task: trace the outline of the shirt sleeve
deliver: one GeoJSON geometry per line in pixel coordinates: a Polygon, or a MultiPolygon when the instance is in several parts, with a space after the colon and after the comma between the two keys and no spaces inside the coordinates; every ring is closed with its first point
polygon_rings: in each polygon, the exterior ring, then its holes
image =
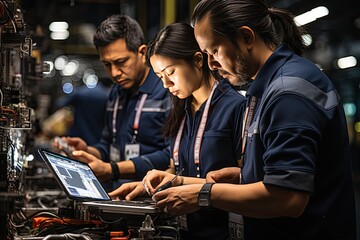
{"type": "Polygon", "coordinates": [[[261,135],[264,145],[265,151],[263,156],[265,176],[263,182],[266,184],[274,185],[290,189],[312,193],[314,189],[314,176],[316,169],[316,161],[321,141],[321,129],[326,122],[322,113],[314,103],[303,97],[292,94],[283,94],[271,102],[264,112],[260,123],[261,135]]]}
{"type": "Polygon", "coordinates": [[[136,157],[131,159],[133,162],[135,166],[136,174],[136,179],[140,180],[145,176],[148,171],[153,169],[164,170],[168,169],[170,165],[170,149],[169,142],[168,140],[166,146],[164,149],[160,150],[147,154],[136,157]]]}

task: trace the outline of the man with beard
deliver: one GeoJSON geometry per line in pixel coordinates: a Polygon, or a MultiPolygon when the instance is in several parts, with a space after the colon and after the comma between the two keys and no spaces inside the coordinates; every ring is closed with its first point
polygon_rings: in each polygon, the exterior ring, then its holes
{"type": "MultiPolygon", "coordinates": [[[[164,206],[170,214],[177,215],[196,211],[200,208],[216,208],[243,215],[244,222],[244,233],[245,239],[340,239],[356,239],[355,206],[349,146],[345,115],[337,92],[330,80],[324,75],[318,67],[300,56],[304,47],[302,40],[302,31],[296,25],[291,14],[286,10],[270,8],[261,0],[201,0],[194,10],[192,18],[196,39],[202,51],[208,54],[208,64],[212,70],[216,70],[235,85],[251,79],[251,83],[247,91],[248,108],[244,115],[242,159],[240,167],[227,168],[207,173],[207,183],[179,186],[176,192],[182,192],[181,196],[171,194],[174,190],[169,189],[155,193],[153,197],[159,206],[164,206]]],[[[155,179],[147,179],[149,188],[155,179]]]]}
{"type": "MultiPolygon", "coordinates": [[[[142,179],[148,170],[155,169],[163,170],[168,168],[170,153],[168,147],[169,142],[165,140],[161,130],[172,104],[168,92],[162,86],[162,82],[146,64],[146,53],[147,49],[143,32],[139,24],[133,19],[127,16],[119,15],[113,15],[103,21],[97,29],[93,39],[101,61],[106,71],[115,83],[109,94],[107,104],[105,119],[105,124],[100,142],[92,146],[88,146],[86,142],[80,138],[74,137],[62,138],[73,150],[72,155],[79,160],[88,163],[97,176],[109,191],[118,186],[118,179],[142,179]],[[113,185],[111,180],[115,182],[113,185]]],[[[55,141],[54,146],[61,148],[55,141]]]]}

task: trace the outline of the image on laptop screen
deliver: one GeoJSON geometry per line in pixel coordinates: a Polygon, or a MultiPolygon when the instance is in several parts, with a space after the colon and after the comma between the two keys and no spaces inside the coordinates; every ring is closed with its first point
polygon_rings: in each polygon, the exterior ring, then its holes
{"type": "Polygon", "coordinates": [[[75,199],[80,201],[99,200],[110,200],[110,198],[106,192],[103,188],[100,183],[91,169],[87,164],[44,150],[39,150],[40,154],[50,168],[52,169],[55,176],[61,184],[63,189],[71,199],[75,199]]]}

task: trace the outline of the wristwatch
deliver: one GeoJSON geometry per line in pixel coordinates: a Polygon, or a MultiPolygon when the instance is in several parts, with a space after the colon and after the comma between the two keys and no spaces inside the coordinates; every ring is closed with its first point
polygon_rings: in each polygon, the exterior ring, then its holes
{"type": "Polygon", "coordinates": [[[210,207],[211,205],[211,199],[210,195],[212,186],[214,183],[205,183],[202,187],[199,193],[198,194],[198,206],[204,208],[210,207]]]}

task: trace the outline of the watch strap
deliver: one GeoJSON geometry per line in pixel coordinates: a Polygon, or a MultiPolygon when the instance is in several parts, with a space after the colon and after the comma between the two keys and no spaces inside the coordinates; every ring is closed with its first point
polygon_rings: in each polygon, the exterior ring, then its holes
{"type": "Polygon", "coordinates": [[[116,162],[111,161],[110,163],[112,171],[112,176],[113,174],[112,180],[115,181],[119,180],[120,176],[120,171],[118,166],[116,162]]]}
{"type": "Polygon", "coordinates": [[[205,183],[202,187],[200,191],[200,192],[209,193],[210,193],[212,186],[214,183],[215,182],[208,182],[210,183],[205,183]]]}

